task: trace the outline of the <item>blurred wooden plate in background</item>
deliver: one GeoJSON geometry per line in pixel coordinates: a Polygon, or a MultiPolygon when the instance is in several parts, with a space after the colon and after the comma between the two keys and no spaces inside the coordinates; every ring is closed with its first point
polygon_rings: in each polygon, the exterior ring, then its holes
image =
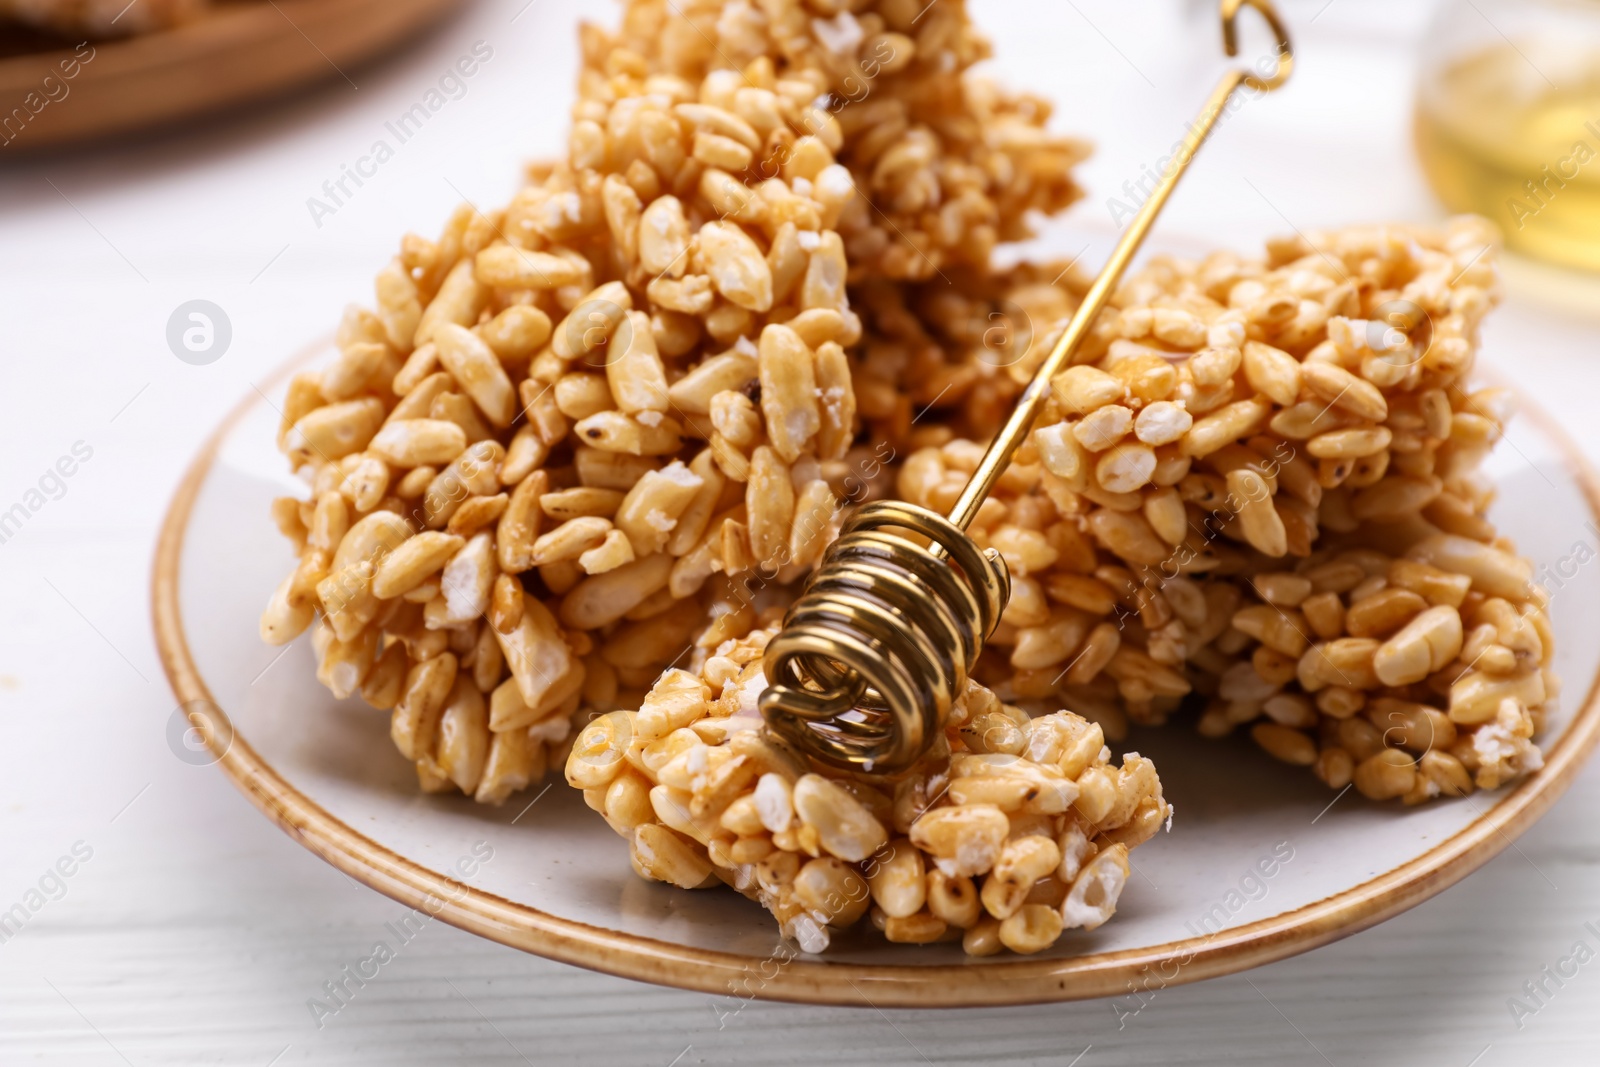
{"type": "Polygon", "coordinates": [[[8,153],[71,144],[191,118],[274,96],[315,81],[345,77],[350,68],[402,42],[461,5],[465,0],[229,0],[215,4],[204,16],[176,28],[130,38],[81,44],[15,27],[0,27],[0,160],[8,153]]]}

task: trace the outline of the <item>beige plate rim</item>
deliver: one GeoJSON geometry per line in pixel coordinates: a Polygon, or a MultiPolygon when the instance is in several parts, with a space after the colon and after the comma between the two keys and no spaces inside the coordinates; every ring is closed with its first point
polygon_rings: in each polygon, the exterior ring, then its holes
{"type": "MultiPolygon", "coordinates": [[[[1547,750],[1545,768],[1501,796],[1473,822],[1433,848],[1392,870],[1312,904],[1210,936],[1078,957],[928,966],[840,963],[794,958],[752,982],[754,957],[685,946],[564,919],[483,891],[411,861],[338,820],[288,783],[223,719],[210,738],[221,769],[249,799],[293,838],[344,873],[408,906],[424,908],[454,926],[526,952],[632,979],[714,994],[808,1003],[869,1006],[946,1007],[1018,1005],[1118,995],[1153,976],[1163,987],[1234,973],[1298,954],[1364,930],[1415,906],[1459,881],[1508,846],[1562,795],[1600,739],[1600,679],[1595,678],[1567,731],[1547,750]]],[[[203,445],[177,489],[160,531],[152,574],[153,625],[162,664],[180,704],[202,701],[215,710],[213,695],[197,669],[186,640],[179,604],[180,562],[189,516],[224,438],[261,396],[254,394],[238,403],[203,445]]],[[[1549,429],[1596,519],[1600,522],[1600,480],[1571,438],[1524,396],[1523,409],[1549,429]]],[[[327,344],[319,341],[278,370],[274,383],[327,344]]]]}

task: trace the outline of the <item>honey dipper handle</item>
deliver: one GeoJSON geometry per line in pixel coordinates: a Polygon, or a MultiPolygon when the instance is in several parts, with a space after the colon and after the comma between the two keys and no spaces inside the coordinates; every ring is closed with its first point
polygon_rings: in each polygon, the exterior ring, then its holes
{"type": "Polygon", "coordinates": [[[1128,265],[1187,168],[1219,120],[1231,95],[1244,85],[1263,93],[1277,88],[1288,79],[1293,63],[1292,44],[1270,0],[1222,0],[1221,11],[1225,52],[1231,57],[1237,54],[1236,18],[1242,5],[1254,8],[1267,22],[1276,37],[1276,69],[1267,77],[1248,69],[1232,69],[1219,81],[1148,200],[1140,208],[1061,336],[1020,397],[1009,418],[991,444],[948,516],[957,527],[967,528],[1042,409],[1050,393],[1051,379],[1068,363],[1123,276],[1128,265]]]}

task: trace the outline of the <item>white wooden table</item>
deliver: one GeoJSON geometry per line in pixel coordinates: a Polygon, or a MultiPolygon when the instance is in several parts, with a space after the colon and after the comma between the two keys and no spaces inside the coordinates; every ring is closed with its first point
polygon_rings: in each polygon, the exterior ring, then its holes
{"type": "MultiPolygon", "coordinates": [[[[752,1004],[720,1028],[709,997],[635,984],[522,955],[434,923],[319,1030],[305,1003],[346,965],[365,955],[402,906],[351,882],[271,827],[214,771],[175,759],[166,733],[174,708],[149,636],[146,587],[154,530],[184,463],[224,410],[291,352],[332,327],[346,301],[369,299],[371,276],[408,228],[432,233],[459,199],[497,204],[514,189],[520,160],[562,151],[573,70],[572,26],[580,8],[611,18],[611,6],[558,0],[485,0],[406,53],[291,99],[187,130],[41,159],[0,155],[0,512],[22,502],[29,516],[0,546],[0,907],[26,904],[28,922],[0,945],[0,1061],[105,1064],[474,1063],[1023,1063],[1438,1064],[1594,1064],[1600,961],[1558,985],[1541,976],[1600,927],[1600,773],[1591,770],[1540,825],[1464,884],[1392,922],[1317,952],[1243,975],[1161,992],[1134,1016],[1107,1002],[972,1012],[879,1011],[752,1004]],[[431,87],[477,41],[492,53],[413,138],[319,218],[307,206],[431,87]],[[164,336],[172,310],[194,298],[216,302],[232,322],[230,349],[206,367],[176,360],[164,336]],[[1519,1025],[1507,1005],[1531,979],[1551,992],[1519,1025]]],[[[1409,89],[1427,5],[1360,0],[1285,0],[1302,59],[1293,87],[1231,119],[1170,208],[1163,229],[1243,248],[1286,228],[1437,215],[1408,152],[1409,89]]],[[[1107,220],[1105,197],[1167,150],[1216,69],[1216,30],[1191,4],[974,2],[1012,81],[1059,101],[1058,125],[1091,134],[1102,147],[1083,175],[1096,194],[1076,209],[1080,218],[1107,220]]],[[[1549,274],[1522,266],[1489,332],[1490,351],[1597,454],[1592,348],[1600,326],[1549,274]]]]}

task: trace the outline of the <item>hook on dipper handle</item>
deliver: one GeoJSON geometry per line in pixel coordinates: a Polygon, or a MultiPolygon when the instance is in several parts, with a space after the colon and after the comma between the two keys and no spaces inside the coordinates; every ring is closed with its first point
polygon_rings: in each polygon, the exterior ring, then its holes
{"type": "Polygon", "coordinates": [[[1238,55],[1237,20],[1240,9],[1246,6],[1253,8],[1266,21],[1276,40],[1275,54],[1277,59],[1276,68],[1270,76],[1263,76],[1251,71],[1243,74],[1243,83],[1259,91],[1270,91],[1279,87],[1287,81],[1293,69],[1293,47],[1287,32],[1277,12],[1268,0],[1221,0],[1221,12],[1224,47],[1229,57],[1238,55]]]}

